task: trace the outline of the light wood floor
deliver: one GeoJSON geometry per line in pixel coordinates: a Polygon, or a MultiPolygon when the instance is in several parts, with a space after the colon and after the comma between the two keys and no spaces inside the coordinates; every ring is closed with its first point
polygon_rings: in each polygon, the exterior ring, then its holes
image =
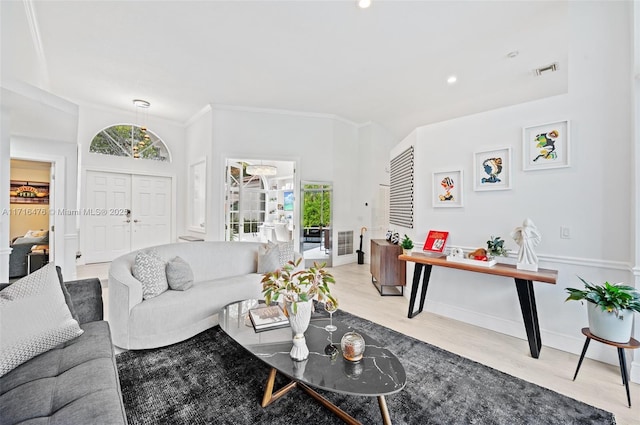
{"type": "MultiPolygon", "coordinates": [[[[627,407],[625,390],[622,385],[618,367],[588,359],[584,361],[576,382],[572,379],[579,356],[544,346],[538,359],[533,359],[530,355],[527,341],[436,315],[425,311],[412,319],[407,319],[408,301],[405,297],[381,297],[371,282],[368,265],[353,264],[330,268],[337,282],[332,291],[339,299],[341,309],[449,351],[592,405],[614,413],[618,425],[640,425],[640,385],[630,383],[632,408],[627,407]]],[[[107,280],[108,264],[83,266],[78,267],[78,277],[97,277],[107,280]]],[[[105,303],[109,301],[105,290],[105,303]]]]}

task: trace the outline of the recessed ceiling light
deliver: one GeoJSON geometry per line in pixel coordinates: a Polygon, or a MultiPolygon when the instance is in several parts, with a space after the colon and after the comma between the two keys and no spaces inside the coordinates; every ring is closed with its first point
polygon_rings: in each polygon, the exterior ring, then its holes
{"type": "Polygon", "coordinates": [[[449,84],[453,84],[457,81],[457,77],[454,75],[451,76],[447,78],[447,83],[449,84]]]}
{"type": "Polygon", "coordinates": [[[150,102],[140,99],[135,99],[134,98],[133,103],[136,107],[143,108],[149,108],[150,106],[150,102]]]}
{"type": "Polygon", "coordinates": [[[371,0],[357,0],[357,3],[358,7],[365,9],[371,6],[371,0]]]}

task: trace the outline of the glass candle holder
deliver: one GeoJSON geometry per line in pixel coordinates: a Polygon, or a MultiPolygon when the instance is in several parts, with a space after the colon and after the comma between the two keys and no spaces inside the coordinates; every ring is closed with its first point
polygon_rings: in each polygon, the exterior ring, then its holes
{"type": "Polygon", "coordinates": [[[359,334],[353,331],[345,333],[341,340],[341,344],[342,352],[344,358],[349,361],[356,362],[362,359],[365,348],[365,342],[363,337],[359,334]]]}

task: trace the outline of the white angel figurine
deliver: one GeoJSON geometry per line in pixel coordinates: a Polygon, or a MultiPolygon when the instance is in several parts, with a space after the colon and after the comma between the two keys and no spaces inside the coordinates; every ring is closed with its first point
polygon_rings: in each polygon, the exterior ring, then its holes
{"type": "Polygon", "coordinates": [[[527,218],[524,221],[522,226],[515,229],[511,234],[512,237],[519,246],[517,268],[520,269],[533,271],[537,271],[538,267],[538,258],[534,249],[541,242],[541,234],[531,219],[527,218]]]}

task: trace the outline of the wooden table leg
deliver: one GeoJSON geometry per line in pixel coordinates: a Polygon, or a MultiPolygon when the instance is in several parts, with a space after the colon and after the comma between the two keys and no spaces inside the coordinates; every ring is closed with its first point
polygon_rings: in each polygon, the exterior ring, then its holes
{"type": "Polygon", "coordinates": [[[426,295],[432,267],[432,265],[424,265],[416,262],[414,269],[414,273],[408,313],[408,318],[412,318],[423,311],[424,306],[426,299],[426,295]],[[424,274],[422,280],[421,298],[420,298],[418,311],[414,312],[416,298],[423,269],[424,269],[424,274]]]}
{"type": "Polygon", "coordinates": [[[385,397],[383,395],[379,395],[381,396],[378,396],[378,401],[384,425],[391,425],[391,421],[385,397]]]}
{"type": "Polygon", "coordinates": [[[536,304],[532,280],[527,280],[515,278],[516,286],[528,340],[531,354],[533,358],[538,358],[542,347],[536,304]]]}
{"type": "Polygon", "coordinates": [[[274,393],[273,394],[273,389],[277,372],[276,368],[272,368],[265,386],[265,390],[263,395],[263,399],[261,405],[263,408],[269,405],[278,399],[289,391],[297,386],[297,382],[293,381],[274,393]]]}

